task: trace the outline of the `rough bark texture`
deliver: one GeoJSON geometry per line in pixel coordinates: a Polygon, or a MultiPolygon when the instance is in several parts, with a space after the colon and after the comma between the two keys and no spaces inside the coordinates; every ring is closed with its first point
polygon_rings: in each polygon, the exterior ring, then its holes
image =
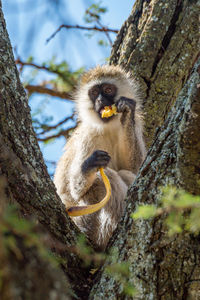
{"type": "MultiPolygon", "coordinates": [[[[143,220],[133,221],[129,215],[134,211],[136,206],[143,203],[152,203],[157,204],[160,198],[159,186],[164,186],[169,184],[184,188],[192,193],[200,194],[200,174],[199,170],[200,144],[200,91],[197,87],[200,80],[199,72],[200,68],[200,60],[199,60],[188,81],[182,90],[178,97],[175,105],[171,110],[167,119],[159,131],[144,163],[133,186],[129,190],[127,201],[127,212],[118,229],[117,234],[113,238],[113,246],[119,250],[119,262],[128,261],[131,263],[130,272],[131,270],[130,282],[134,282],[139,294],[133,299],[150,299],[154,300],[159,299],[200,299],[200,250],[199,237],[193,237],[189,234],[183,234],[170,239],[165,233],[164,227],[161,219],[146,221],[143,220]],[[188,176],[192,176],[193,180],[188,182],[188,176]],[[192,146],[192,154],[190,151],[192,146]]],[[[97,284],[93,288],[90,299],[102,299],[106,297],[109,299],[129,299],[122,293],[122,286],[111,277],[104,271],[103,271],[97,284]]]]}
{"type": "Polygon", "coordinates": [[[163,122],[167,115],[171,106],[177,97],[187,78],[199,50],[199,18],[199,1],[179,0],[170,0],[166,1],[154,0],[137,0],[133,8],[131,15],[122,27],[116,40],[112,52],[110,62],[113,64],[119,64],[132,72],[134,76],[138,79],[144,91],[146,99],[144,103],[145,119],[145,133],[147,145],[150,146],[156,130],[163,122]]]}
{"type": "MultiPolygon", "coordinates": [[[[191,70],[197,57],[198,41],[198,1],[174,0],[151,0],[145,1],[139,0],[135,3],[132,13],[122,28],[115,43],[111,57],[111,63],[122,65],[136,76],[141,84],[147,97],[144,102],[145,112],[145,130],[148,146],[152,141],[156,131],[156,136],[152,146],[134,184],[129,191],[127,201],[127,210],[124,217],[111,241],[110,246],[116,246],[119,251],[118,262],[129,261],[130,265],[130,276],[129,281],[135,285],[139,293],[134,299],[175,299],[200,299],[200,251],[198,238],[185,234],[168,239],[161,219],[134,222],[130,217],[136,206],[142,203],[157,203],[160,198],[160,185],[172,184],[181,187],[194,194],[200,194],[200,179],[199,164],[200,142],[200,104],[198,87],[200,62],[191,70]],[[164,125],[158,130],[161,125],[165,119],[164,125]],[[169,111],[174,103],[174,107],[169,111]]],[[[78,232],[68,218],[48,175],[32,128],[30,115],[27,99],[17,73],[8,36],[6,32],[3,16],[0,10],[0,171],[7,184],[10,198],[18,202],[26,212],[34,214],[43,225],[60,241],[67,246],[65,257],[67,261],[65,269],[72,286],[81,299],[87,298],[88,284],[86,279],[87,273],[81,267],[81,262],[75,253],[70,251],[70,247],[76,243],[76,236],[78,232]]],[[[128,295],[124,295],[121,283],[105,272],[106,262],[101,271],[97,274],[89,299],[128,299],[128,295]]]]}
{"type": "MultiPolygon", "coordinates": [[[[19,78],[18,72],[15,65],[11,47],[4,20],[0,1],[0,174],[6,178],[10,198],[18,202],[22,207],[26,213],[33,214],[51,233],[54,237],[66,245],[66,249],[72,249],[72,246],[76,244],[77,236],[80,232],[67,216],[64,206],[56,193],[55,187],[50,178],[43,160],[32,125],[30,110],[25,92],[19,78]]],[[[86,274],[80,272],[81,261],[73,251],[66,251],[65,256],[68,262],[70,262],[65,270],[72,281],[75,285],[80,283],[85,284],[86,274]]]]}

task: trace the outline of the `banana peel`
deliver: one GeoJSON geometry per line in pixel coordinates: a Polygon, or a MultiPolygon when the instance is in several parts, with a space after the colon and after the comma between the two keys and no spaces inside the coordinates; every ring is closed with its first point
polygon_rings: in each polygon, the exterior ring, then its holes
{"type": "Polygon", "coordinates": [[[106,190],[106,194],[104,198],[99,202],[98,203],[84,206],[75,206],[69,207],[66,209],[69,216],[73,217],[80,216],[84,215],[91,214],[98,211],[99,210],[104,207],[109,200],[111,196],[111,186],[108,178],[104,172],[104,170],[102,166],[99,170],[105,186],[106,190]]]}

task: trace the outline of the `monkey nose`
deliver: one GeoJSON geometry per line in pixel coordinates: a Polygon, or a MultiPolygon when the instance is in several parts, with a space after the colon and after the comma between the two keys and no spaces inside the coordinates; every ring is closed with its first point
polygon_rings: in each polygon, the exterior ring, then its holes
{"type": "Polygon", "coordinates": [[[111,101],[105,97],[104,97],[100,95],[97,99],[97,100],[99,103],[100,104],[101,104],[102,109],[103,107],[112,105],[111,101]]]}

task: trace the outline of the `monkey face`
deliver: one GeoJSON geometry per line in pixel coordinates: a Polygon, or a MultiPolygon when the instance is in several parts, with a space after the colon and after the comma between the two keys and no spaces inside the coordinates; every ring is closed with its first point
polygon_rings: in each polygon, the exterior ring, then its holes
{"type": "Polygon", "coordinates": [[[92,101],[95,112],[97,113],[99,117],[103,122],[107,122],[113,118],[115,116],[114,115],[108,118],[104,119],[102,118],[101,113],[105,106],[112,106],[114,103],[115,97],[117,93],[117,89],[115,85],[113,84],[108,83],[104,83],[102,84],[98,84],[91,87],[88,93],[90,100],[92,101]]]}

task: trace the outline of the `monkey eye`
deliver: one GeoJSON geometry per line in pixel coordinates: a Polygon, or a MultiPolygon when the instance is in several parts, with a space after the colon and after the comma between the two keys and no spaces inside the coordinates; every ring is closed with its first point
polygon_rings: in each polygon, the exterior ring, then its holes
{"type": "Polygon", "coordinates": [[[114,96],[116,92],[116,89],[114,85],[108,84],[110,85],[105,85],[103,86],[103,90],[104,94],[111,96],[112,94],[114,96]]]}
{"type": "Polygon", "coordinates": [[[107,94],[112,94],[112,89],[110,88],[106,88],[104,92],[107,94]]]}
{"type": "Polygon", "coordinates": [[[94,87],[91,91],[91,93],[93,97],[97,97],[98,96],[100,91],[98,87],[94,87]]]}

